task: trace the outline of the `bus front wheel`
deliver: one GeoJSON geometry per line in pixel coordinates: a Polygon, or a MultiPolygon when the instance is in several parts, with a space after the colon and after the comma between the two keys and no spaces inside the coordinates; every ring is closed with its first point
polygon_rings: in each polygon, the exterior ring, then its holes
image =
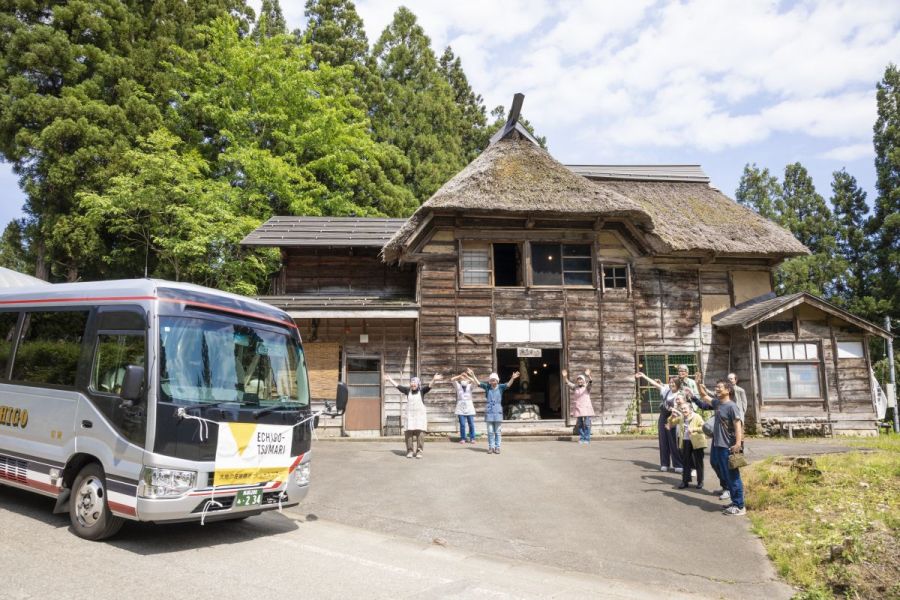
{"type": "Polygon", "coordinates": [[[108,506],[106,481],[102,468],[96,463],[89,463],[79,472],[73,483],[69,504],[70,519],[74,532],[80,537],[90,540],[100,540],[114,535],[122,527],[124,520],[113,515],[108,506]]]}

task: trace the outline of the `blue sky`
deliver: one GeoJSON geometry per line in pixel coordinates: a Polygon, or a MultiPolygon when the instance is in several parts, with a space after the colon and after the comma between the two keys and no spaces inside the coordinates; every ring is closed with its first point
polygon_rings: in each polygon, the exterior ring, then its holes
{"type": "MultiPolygon", "coordinates": [[[[866,0],[806,2],[769,2],[709,0],[664,1],[631,0],[627,2],[524,0],[383,1],[367,0],[356,2],[372,44],[402,3],[416,13],[438,54],[449,43],[460,58],[474,88],[484,96],[488,110],[498,104],[508,105],[514,92],[525,93],[524,114],[548,140],[551,153],[563,163],[701,163],[715,186],[733,197],[744,163],[755,162],[780,176],[786,164],[799,160],[811,171],[818,191],[828,198],[832,172],[846,166],[874,200],[874,173],[871,137],[876,113],[874,88],[889,61],[900,61],[900,2],[866,0]]],[[[24,199],[8,164],[0,164],[0,225],[20,215],[24,199]]],[[[303,26],[303,0],[281,0],[290,28],[303,26]]]]}

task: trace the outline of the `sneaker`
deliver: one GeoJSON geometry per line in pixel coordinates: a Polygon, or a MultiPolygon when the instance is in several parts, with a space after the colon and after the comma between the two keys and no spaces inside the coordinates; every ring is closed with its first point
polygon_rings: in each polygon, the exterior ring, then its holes
{"type": "Polygon", "coordinates": [[[666,466],[661,466],[659,471],[666,472],[668,471],[668,467],[666,466]]]}
{"type": "Polygon", "coordinates": [[[736,506],[730,506],[723,511],[723,514],[733,516],[740,516],[746,514],[746,508],[740,508],[736,506]]]}
{"type": "Polygon", "coordinates": [[[459,444],[463,445],[467,443],[466,442],[464,439],[461,439],[459,442],[459,444]]]}
{"type": "Polygon", "coordinates": [[[679,467],[678,467],[674,469],[674,472],[679,474],[683,473],[683,468],[679,467]]]}
{"type": "Polygon", "coordinates": [[[698,482],[696,485],[696,489],[703,489],[703,482],[698,482]]]}
{"type": "Polygon", "coordinates": [[[500,454],[500,448],[498,447],[497,446],[494,450],[495,454],[500,454]]]}
{"type": "Polygon", "coordinates": [[[730,500],[731,498],[730,491],[726,490],[724,490],[719,496],[720,501],[721,500],[730,500]]]}
{"type": "Polygon", "coordinates": [[[491,446],[490,448],[489,446],[487,454],[493,454],[494,452],[494,450],[491,446]]]}
{"type": "Polygon", "coordinates": [[[410,450],[406,455],[407,458],[413,458],[413,454],[410,450]]]}
{"type": "Polygon", "coordinates": [[[467,441],[469,442],[467,443],[471,444],[475,444],[476,442],[476,440],[474,438],[467,441]]]}
{"type": "Polygon", "coordinates": [[[422,451],[418,451],[417,453],[416,451],[415,458],[417,459],[421,459],[422,457],[422,451]]]}

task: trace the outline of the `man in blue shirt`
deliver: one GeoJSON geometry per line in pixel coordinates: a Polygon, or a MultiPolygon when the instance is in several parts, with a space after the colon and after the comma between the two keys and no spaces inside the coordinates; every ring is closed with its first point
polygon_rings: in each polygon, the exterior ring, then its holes
{"type": "Polygon", "coordinates": [[[520,375],[519,371],[514,372],[508,382],[504,384],[499,383],[499,376],[492,372],[488,378],[488,383],[479,382],[472,369],[466,371],[478,385],[485,391],[486,399],[485,419],[488,433],[488,454],[500,454],[502,422],[503,418],[502,397],[503,393],[520,375]]]}

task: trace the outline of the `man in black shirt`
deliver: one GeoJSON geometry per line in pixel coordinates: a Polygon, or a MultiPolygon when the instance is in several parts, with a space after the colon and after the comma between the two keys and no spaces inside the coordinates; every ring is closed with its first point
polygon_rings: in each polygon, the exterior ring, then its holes
{"type": "Polygon", "coordinates": [[[718,380],[715,390],[716,399],[712,399],[708,394],[705,387],[701,387],[702,401],[695,397],[694,401],[703,409],[716,411],[716,415],[710,461],[729,493],[731,503],[723,512],[728,515],[745,515],[743,486],[739,469],[728,468],[728,456],[733,453],[742,452],[743,444],[743,426],[744,416],[743,412],[733,399],[734,393],[732,384],[724,380],[718,380]]]}

